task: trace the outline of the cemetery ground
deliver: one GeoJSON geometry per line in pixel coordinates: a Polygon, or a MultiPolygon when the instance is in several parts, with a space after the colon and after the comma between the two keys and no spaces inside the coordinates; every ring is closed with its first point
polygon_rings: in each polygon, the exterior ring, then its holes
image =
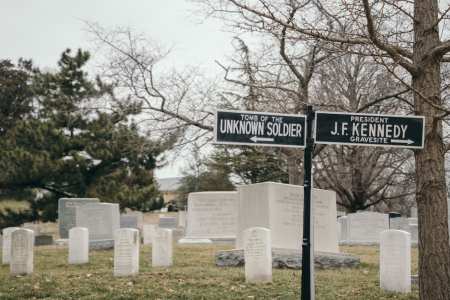
{"type": "MultiPolygon", "coordinates": [[[[214,266],[214,251],[231,249],[235,246],[203,245],[183,245],[175,244],[174,249],[174,265],[170,267],[151,268],[151,245],[140,245],[140,271],[137,277],[114,278],[113,256],[115,251],[90,250],[89,263],[77,265],[68,265],[68,246],[48,246],[34,247],[34,273],[28,276],[14,277],[9,275],[9,265],[1,265],[0,274],[0,299],[172,299],[300,299],[301,270],[273,270],[274,282],[266,284],[249,284],[245,282],[244,268],[220,268],[214,266]]],[[[340,247],[341,252],[360,254],[361,265],[354,270],[336,270],[330,271],[316,270],[316,299],[418,299],[418,285],[412,284],[411,294],[403,294],[379,289],[379,247],[340,247]]],[[[412,274],[418,274],[418,248],[412,248],[412,274]]],[[[50,234],[57,234],[57,225],[52,223],[43,224],[43,230],[50,234]]],[[[155,213],[147,217],[147,222],[155,223],[159,214],[155,213]]]]}

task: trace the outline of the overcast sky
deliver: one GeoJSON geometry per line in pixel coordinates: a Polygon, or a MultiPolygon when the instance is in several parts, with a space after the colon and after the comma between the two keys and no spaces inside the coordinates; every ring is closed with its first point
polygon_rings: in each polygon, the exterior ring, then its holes
{"type": "MultiPolygon", "coordinates": [[[[104,26],[131,26],[136,29],[145,30],[150,36],[157,38],[165,44],[170,45],[175,42],[177,46],[169,58],[168,64],[202,63],[204,67],[215,68],[214,60],[224,60],[224,56],[232,52],[232,35],[221,31],[221,21],[208,20],[201,25],[194,24],[190,21],[192,14],[189,10],[196,9],[194,5],[183,0],[131,0],[125,1],[107,0],[78,0],[74,1],[62,0],[0,0],[0,59],[9,59],[15,62],[21,57],[27,59],[33,59],[35,65],[44,68],[55,68],[61,53],[67,48],[76,49],[80,48],[88,50],[92,47],[86,40],[83,30],[85,26],[82,20],[87,20],[97,22],[104,26]]],[[[156,175],[160,178],[179,176],[178,165],[157,171],[156,175]]]]}

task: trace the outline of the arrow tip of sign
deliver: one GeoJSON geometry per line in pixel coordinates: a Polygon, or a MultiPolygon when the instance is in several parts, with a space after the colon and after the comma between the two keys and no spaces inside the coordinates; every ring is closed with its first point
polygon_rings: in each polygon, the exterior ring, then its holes
{"type": "Polygon", "coordinates": [[[408,139],[407,143],[408,141],[408,145],[414,143],[412,140],[408,139]]]}
{"type": "Polygon", "coordinates": [[[257,137],[255,136],[249,139],[256,143],[257,141],[257,137]]]}

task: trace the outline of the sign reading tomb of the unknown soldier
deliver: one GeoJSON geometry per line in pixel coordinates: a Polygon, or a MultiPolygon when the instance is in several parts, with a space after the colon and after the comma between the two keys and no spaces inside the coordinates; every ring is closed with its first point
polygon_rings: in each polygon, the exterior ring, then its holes
{"type": "Polygon", "coordinates": [[[306,143],[305,129],[306,125],[306,116],[287,114],[266,113],[243,111],[215,110],[214,123],[214,143],[219,144],[247,145],[260,146],[293,147],[304,148],[306,143]]]}
{"type": "Polygon", "coordinates": [[[315,133],[315,142],[319,144],[341,144],[352,145],[375,146],[399,147],[410,148],[423,148],[424,140],[424,116],[400,116],[369,114],[344,113],[326,112],[316,112],[315,133]]]}

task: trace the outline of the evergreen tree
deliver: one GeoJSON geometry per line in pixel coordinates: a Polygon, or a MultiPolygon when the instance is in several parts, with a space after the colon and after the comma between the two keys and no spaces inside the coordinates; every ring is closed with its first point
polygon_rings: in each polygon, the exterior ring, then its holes
{"type": "Polygon", "coordinates": [[[93,82],[82,69],[89,58],[89,54],[80,50],[74,55],[68,50],[62,54],[57,73],[41,72],[35,68],[31,88],[40,109],[34,112],[39,118],[16,121],[14,130],[9,137],[0,139],[0,189],[9,189],[13,191],[29,191],[35,188],[40,188],[52,192],[35,201],[28,198],[31,209],[17,213],[9,210],[0,213],[0,227],[10,226],[33,220],[56,221],[57,214],[58,199],[64,197],[98,197],[103,202],[119,203],[122,211],[127,207],[144,211],[158,209],[162,206],[163,200],[155,185],[152,171],[156,166],[155,158],[160,152],[156,144],[154,150],[143,153],[134,150],[139,145],[153,143],[139,134],[138,127],[129,119],[140,112],[140,103],[130,101],[127,107],[121,106],[117,109],[111,104],[108,111],[99,107],[101,102],[107,98],[110,102],[114,104],[113,86],[104,84],[98,78],[93,82]]]}

